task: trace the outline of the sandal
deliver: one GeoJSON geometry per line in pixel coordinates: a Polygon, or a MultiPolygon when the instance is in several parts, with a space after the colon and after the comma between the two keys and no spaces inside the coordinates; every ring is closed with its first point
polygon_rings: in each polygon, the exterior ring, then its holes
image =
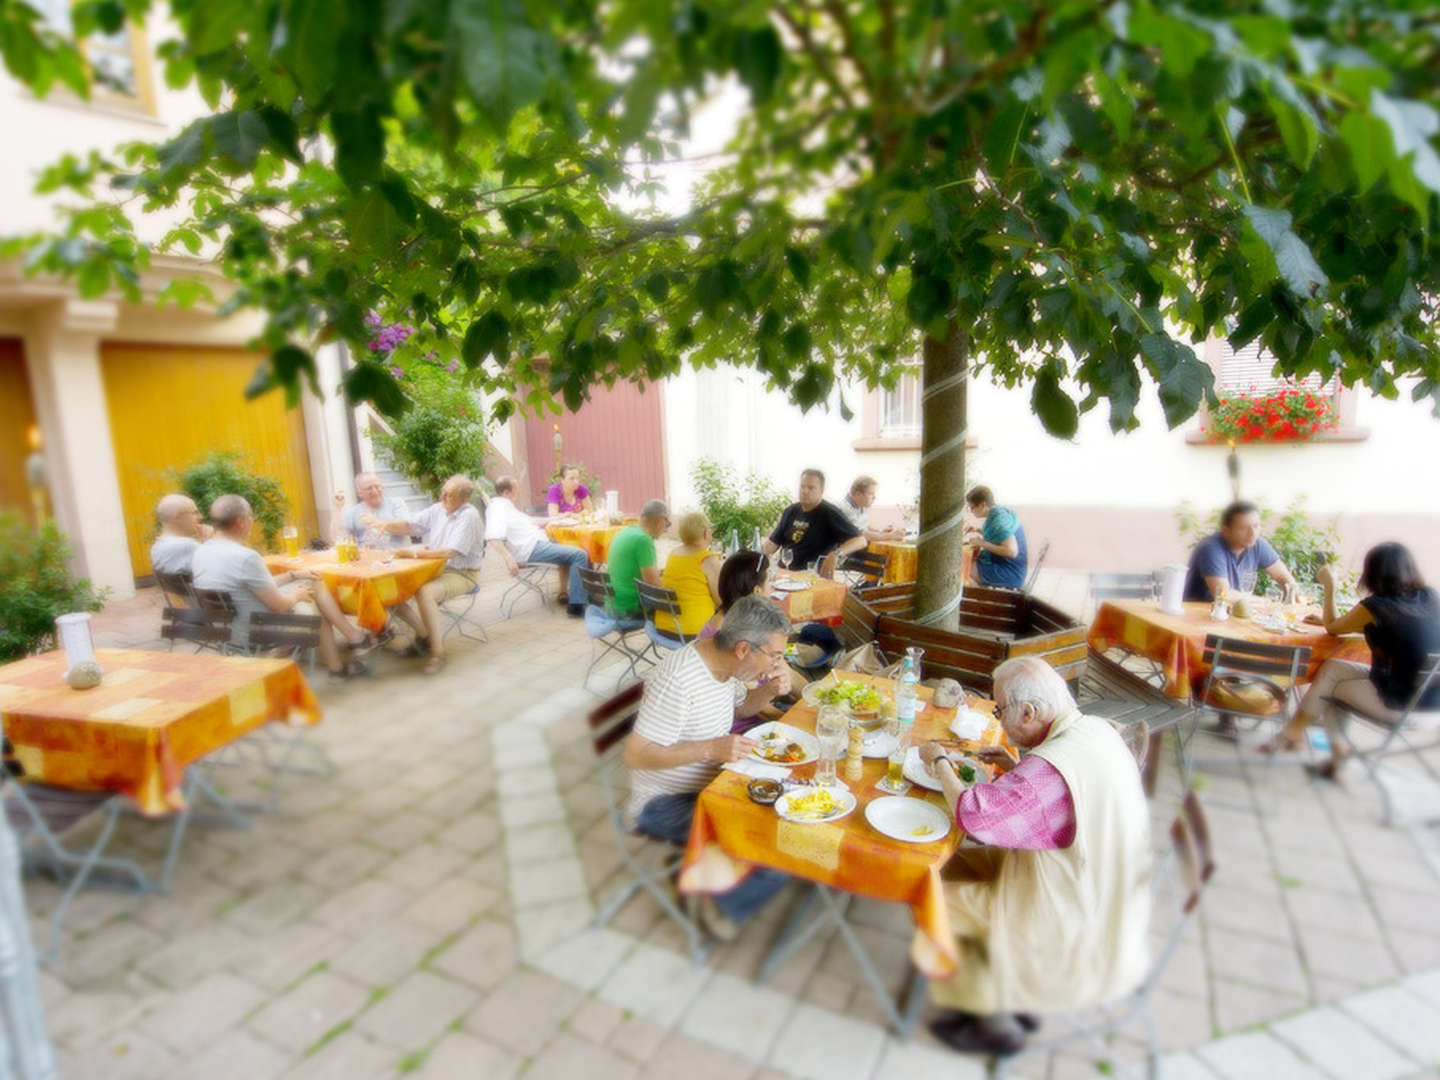
{"type": "Polygon", "coordinates": [[[445,657],[431,655],[422,668],[423,673],[427,675],[437,674],[445,665],[445,657]]]}
{"type": "Polygon", "coordinates": [[[358,661],[353,660],[339,669],[327,669],[330,678],[336,680],[343,680],[359,676],[368,675],[372,672],[368,666],[358,661]]]}
{"type": "Polygon", "coordinates": [[[1303,739],[1279,733],[1269,742],[1256,747],[1257,752],[1267,755],[1273,755],[1278,753],[1297,752],[1303,747],[1303,739]]]}
{"type": "Polygon", "coordinates": [[[347,646],[351,653],[356,656],[365,655],[375,650],[381,643],[374,633],[367,631],[362,639],[356,643],[347,642],[347,646]]]}

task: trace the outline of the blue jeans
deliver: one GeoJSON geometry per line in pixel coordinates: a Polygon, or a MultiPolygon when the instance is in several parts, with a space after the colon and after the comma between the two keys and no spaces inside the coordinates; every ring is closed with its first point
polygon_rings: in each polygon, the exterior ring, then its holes
{"type": "Polygon", "coordinates": [[[546,539],[537,542],[527,561],[531,563],[545,563],[560,566],[569,565],[568,596],[570,605],[584,605],[587,601],[579,571],[590,566],[588,555],[583,549],[573,546],[557,544],[546,539]]]}
{"type": "MultiPolygon", "coordinates": [[[[656,796],[646,802],[636,821],[636,828],[643,833],[684,846],[687,841],[699,793],[680,793],[656,796]]],[[[758,912],[789,879],[788,875],[772,868],[756,867],[746,878],[729,891],[713,896],[716,905],[733,923],[741,924],[758,912]]]]}

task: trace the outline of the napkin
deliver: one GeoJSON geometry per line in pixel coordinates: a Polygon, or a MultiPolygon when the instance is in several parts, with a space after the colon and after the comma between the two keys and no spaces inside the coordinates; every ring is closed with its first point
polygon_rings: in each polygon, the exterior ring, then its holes
{"type": "Polygon", "coordinates": [[[724,768],[731,770],[752,778],[760,778],[778,780],[785,780],[789,774],[789,768],[782,766],[763,762],[750,758],[744,758],[737,761],[725,764],[724,768]]]}
{"type": "Polygon", "coordinates": [[[958,711],[950,726],[951,732],[958,738],[968,740],[980,740],[984,736],[989,724],[990,718],[985,714],[973,710],[965,709],[958,711]]]}

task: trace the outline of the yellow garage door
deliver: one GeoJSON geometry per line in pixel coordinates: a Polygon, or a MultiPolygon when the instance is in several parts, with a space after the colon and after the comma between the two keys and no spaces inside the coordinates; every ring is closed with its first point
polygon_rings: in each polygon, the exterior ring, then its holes
{"type": "Polygon", "coordinates": [[[11,338],[0,338],[0,509],[18,510],[29,517],[32,505],[25,477],[24,463],[30,452],[26,434],[34,420],[27,372],[20,340],[11,338]]]}
{"type": "Polygon", "coordinates": [[[299,409],[286,409],[282,392],[272,392],[250,402],[242,395],[259,359],[248,350],[167,345],[106,343],[101,350],[103,373],[133,571],[138,578],[151,572],[148,550],[155,533],[153,509],[160,496],[175,489],[173,473],[215,451],[234,451],[244,455],[249,468],[279,480],[290,503],[290,520],[299,526],[302,537],[316,535],[316,518],[303,420],[299,409]]]}

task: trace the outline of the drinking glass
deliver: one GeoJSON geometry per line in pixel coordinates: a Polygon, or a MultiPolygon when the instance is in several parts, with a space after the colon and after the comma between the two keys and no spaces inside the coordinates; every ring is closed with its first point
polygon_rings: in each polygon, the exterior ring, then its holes
{"type": "Polygon", "coordinates": [[[281,533],[284,553],[287,557],[292,559],[299,556],[299,538],[297,526],[287,525],[282,528],[281,533]]]}
{"type": "Polygon", "coordinates": [[[1253,595],[1256,583],[1256,572],[1251,570],[1243,570],[1238,572],[1238,591],[1243,594],[1249,595],[1253,595]]]}
{"type": "Polygon", "coordinates": [[[836,773],[836,763],[844,754],[847,747],[850,718],[848,711],[834,706],[822,706],[818,711],[816,729],[819,753],[815,776],[818,783],[825,786],[833,786],[839,783],[836,773]]]}
{"type": "Polygon", "coordinates": [[[782,547],[778,554],[778,561],[781,568],[788,571],[794,559],[794,554],[792,549],[788,547],[782,547]]]}

